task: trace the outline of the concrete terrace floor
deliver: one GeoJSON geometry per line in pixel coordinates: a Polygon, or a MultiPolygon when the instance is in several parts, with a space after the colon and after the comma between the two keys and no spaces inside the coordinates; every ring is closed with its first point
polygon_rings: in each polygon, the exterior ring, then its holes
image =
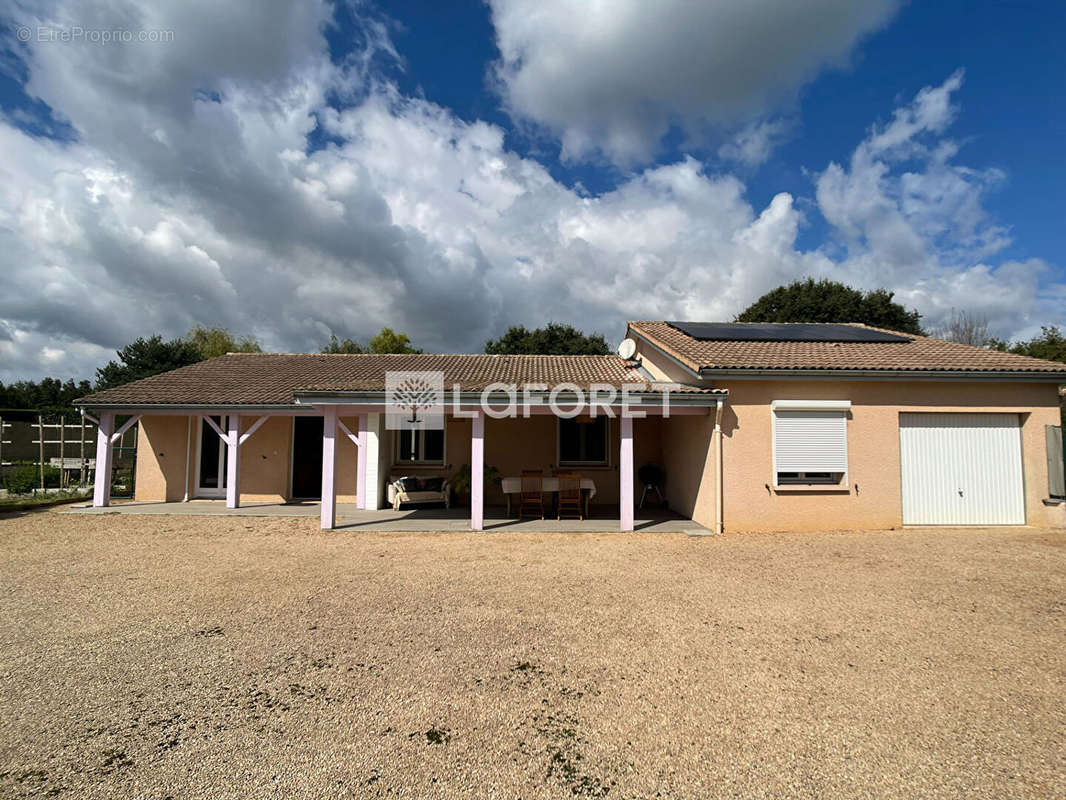
{"type": "MultiPolygon", "coordinates": [[[[64,513],[79,514],[110,514],[255,517],[319,517],[320,508],[319,502],[265,503],[248,502],[237,509],[227,509],[223,500],[195,500],[187,502],[119,502],[105,508],[96,508],[86,504],[70,506],[64,513]]],[[[371,510],[360,510],[353,504],[339,503],[337,509],[337,529],[415,532],[469,532],[469,509],[435,507],[371,510]]],[[[526,532],[593,533],[620,532],[616,511],[604,508],[590,519],[518,519],[507,516],[505,507],[490,507],[485,508],[485,531],[526,532]]],[[[634,528],[638,531],[656,533],[690,532],[706,536],[708,529],[691,520],[658,508],[649,508],[635,511],[634,528]]]]}

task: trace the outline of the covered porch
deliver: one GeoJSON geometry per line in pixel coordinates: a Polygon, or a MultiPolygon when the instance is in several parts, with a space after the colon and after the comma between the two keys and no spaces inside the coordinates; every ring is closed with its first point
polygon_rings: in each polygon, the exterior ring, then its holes
{"type": "MultiPolygon", "coordinates": [[[[721,414],[726,393],[713,390],[688,391],[675,385],[673,397],[656,385],[637,384],[636,397],[607,386],[606,401],[575,386],[563,393],[523,390],[523,404],[515,407],[515,388],[493,384],[481,391],[463,392],[456,386],[437,407],[437,424],[412,430],[394,427],[386,393],[376,388],[352,391],[295,389],[290,402],[277,404],[94,406],[99,423],[97,474],[93,507],[110,507],[108,466],[112,446],[121,432],[139,420],[136,501],[156,501],[168,513],[181,513],[173,502],[214,509],[275,508],[271,513],[317,514],[325,531],[347,524],[407,525],[407,518],[420,531],[433,519],[452,527],[461,518],[470,530],[484,530],[518,523],[518,485],[527,496],[528,486],[519,476],[530,471],[543,476],[544,501],[530,521],[560,523],[552,528],[602,530],[609,519],[614,530],[631,531],[696,514],[696,494],[708,497],[707,484],[721,482],[721,414]],[[644,486],[639,477],[641,466],[665,465],[678,491],[671,501],[685,516],[641,510],[644,486]],[[432,507],[389,507],[411,480],[420,495],[427,488],[440,489],[440,503],[454,506],[435,516],[432,507]],[[579,477],[582,509],[569,519],[556,519],[564,476],[571,487],[579,477]],[[674,426],[693,421],[707,437],[687,437],[674,426]],[[699,443],[687,459],[678,459],[679,441],[690,438],[699,443]]],[[[721,531],[721,493],[715,491],[719,513],[707,515],[705,501],[699,520],[721,531]]]]}

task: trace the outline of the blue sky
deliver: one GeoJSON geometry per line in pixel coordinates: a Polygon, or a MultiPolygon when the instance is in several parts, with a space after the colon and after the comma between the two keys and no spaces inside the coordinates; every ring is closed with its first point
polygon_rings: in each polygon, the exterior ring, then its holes
{"type": "Polygon", "coordinates": [[[113,349],[142,334],[180,335],[194,324],[218,324],[258,336],[269,349],[314,350],[333,333],[365,339],[385,323],[406,331],[427,350],[476,350],[511,324],[562,320],[618,338],[628,317],[727,319],[774,285],[804,276],[829,277],[863,288],[887,286],[935,328],[957,308],[984,315],[998,336],[1029,336],[1043,324],[1066,322],[1064,107],[1063,4],[814,0],[800,9],[787,0],[640,3],[626,0],[594,9],[564,0],[444,4],[427,2],[216,4],[94,0],[86,3],[20,2],[4,19],[0,81],[0,180],[0,264],[17,290],[0,299],[0,380],[51,374],[87,376],[113,349]],[[39,34],[76,30],[129,31],[130,42],[58,41],[39,34]],[[145,32],[167,32],[170,39],[139,41],[145,32]]]}
{"type": "MultiPolygon", "coordinates": [[[[886,119],[901,99],[909,98],[924,86],[937,84],[960,67],[966,69],[966,90],[953,135],[965,143],[967,158],[977,163],[997,166],[1006,171],[1008,180],[987,199],[987,207],[1015,230],[1014,257],[1054,256],[1059,265],[1066,250],[1066,160],[1062,150],[1066,132],[1066,76],[1061,38],[1066,34],[1066,4],[1047,2],[970,2],[945,0],[933,3],[910,3],[902,6],[891,23],[862,42],[848,68],[829,70],[803,89],[793,107],[798,126],[767,163],[748,178],[748,194],[754,204],[763,206],[780,190],[804,196],[812,191],[808,170],[819,170],[851,149],[874,121],[886,119]]],[[[404,69],[391,73],[406,93],[420,93],[468,120],[486,119],[509,130],[508,144],[519,152],[543,155],[550,143],[533,142],[516,132],[485,78],[500,52],[495,47],[489,7],[482,3],[445,4],[399,0],[388,5],[395,22],[393,37],[404,58],[404,69]]],[[[612,188],[620,181],[618,169],[566,164],[550,163],[553,174],[570,185],[578,181],[596,192],[612,188]]],[[[662,164],[689,152],[703,158],[714,154],[698,147],[683,147],[675,136],[657,157],[662,164]]],[[[331,35],[339,50],[354,33],[348,24],[331,35]]],[[[821,228],[808,231],[812,242],[826,232],[821,228]]]]}

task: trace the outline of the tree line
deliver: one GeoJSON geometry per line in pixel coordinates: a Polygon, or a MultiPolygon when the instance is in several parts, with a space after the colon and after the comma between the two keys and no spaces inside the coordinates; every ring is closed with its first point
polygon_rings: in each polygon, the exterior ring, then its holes
{"type": "MultiPolygon", "coordinates": [[[[83,396],[232,352],[262,353],[262,346],[255,337],[238,335],[222,327],[195,326],[187,335],[167,340],[158,334],[139,338],[116,351],[116,357],[96,370],[95,381],[49,378],[38,381],[17,381],[7,385],[0,382],[0,410],[32,410],[52,414],[74,414],[73,401],[83,396]]],[[[585,334],[571,326],[552,322],[542,328],[530,330],[522,326],[513,326],[500,338],[486,343],[485,353],[568,354],[606,354],[611,352],[606,340],[601,334],[585,334]]],[[[319,352],[326,354],[418,354],[424,351],[414,346],[408,334],[384,327],[364,344],[352,338],[340,338],[334,333],[319,352]]]]}
{"type": "MultiPolygon", "coordinates": [[[[147,338],[141,337],[116,352],[117,358],[98,369],[94,390],[100,391],[153,375],[230,353],[262,353],[261,344],[253,336],[235,336],[226,328],[197,326],[185,336],[166,341],[158,334],[147,338]]],[[[385,327],[364,346],[350,338],[339,340],[334,334],[320,352],[329,354],[352,353],[419,353],[423,351],[413,347],[408,336],[385,327]]]]}
{"type": "Polygon", "coordinates": [[[740,322],[855,322],[915,335],[923,335],[964,344],[1066,363],[1066,336],[1057,326],[1043,326],[1041,334],[1027,340],[1009,342],[991,336],[988,318],[980,314],[963,310],[953,310],[949,319],[942,325],[925,330],[922,325],[920,312],[906,308],[893,300],[894,293],[882,288],[864,292],[837,282],[808,278],[769,291],[735,318],[740,322]]]}
{"type": "MultiPolygon", "coordinates": [[[[1008,342],[991,337],[987,319],[965,311],[953,312],[948,322],[927,332],[922,326],[920,313],[895,302],[893,293],[883,288],[864,292],[838,282],[808,278],[769,291],[734,318],[740,322],[856,322],[915,335],[928,335],[952,341],[1066,363],[1066,337],[1056,326],[1045,326],[1040,335],[1025,341],[1008,342]]],[[[95,382],[46,378],[40,381],[18,381],[8,385],[0,384],[0,409],[35,409],[50,413],[74,413],[72,401],[87,394],[233,352],[263,352],[256,337],[236,335],[222,327],[195,326],[186,336],[166,340],[160,335],[139,338],[117,351],[115,358],[97,370],[95,382]]],[[[485,342],[484,353],[498,354],[598,355],[612,352],[604,335],[597,333],[587,334],[570,325],[551,321],[541,328],[529,329],[521,325],[511,326],[501,337],[485,342]]],[[[420,353],[407,334],[385,327],[366,343],[333,335],[320,351],[327,354],[379,354],[420,353]]]]}

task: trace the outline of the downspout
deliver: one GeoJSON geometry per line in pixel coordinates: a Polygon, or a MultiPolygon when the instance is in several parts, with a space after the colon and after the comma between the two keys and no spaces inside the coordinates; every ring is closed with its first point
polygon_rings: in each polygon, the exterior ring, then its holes
{"type": "Polygon", "coordinates": [[[723,491],[724,487],[723,472],[723,451],[721,421],[724,406],[724,402],[720,397],[717,401],[714,434],[716,442],[716,460],[715,464],[716,474],[716,510],[715,533],[719,535],[723,533],[723,491]]]}
{"type": "Polygon", "coordinates": [[[190,484],[190,476],[191,466],[190,461],[191,447],[192,415],[187,415],[187,442],[185,468],[185,489],[182,502],[189,502],[190,484]]]}

